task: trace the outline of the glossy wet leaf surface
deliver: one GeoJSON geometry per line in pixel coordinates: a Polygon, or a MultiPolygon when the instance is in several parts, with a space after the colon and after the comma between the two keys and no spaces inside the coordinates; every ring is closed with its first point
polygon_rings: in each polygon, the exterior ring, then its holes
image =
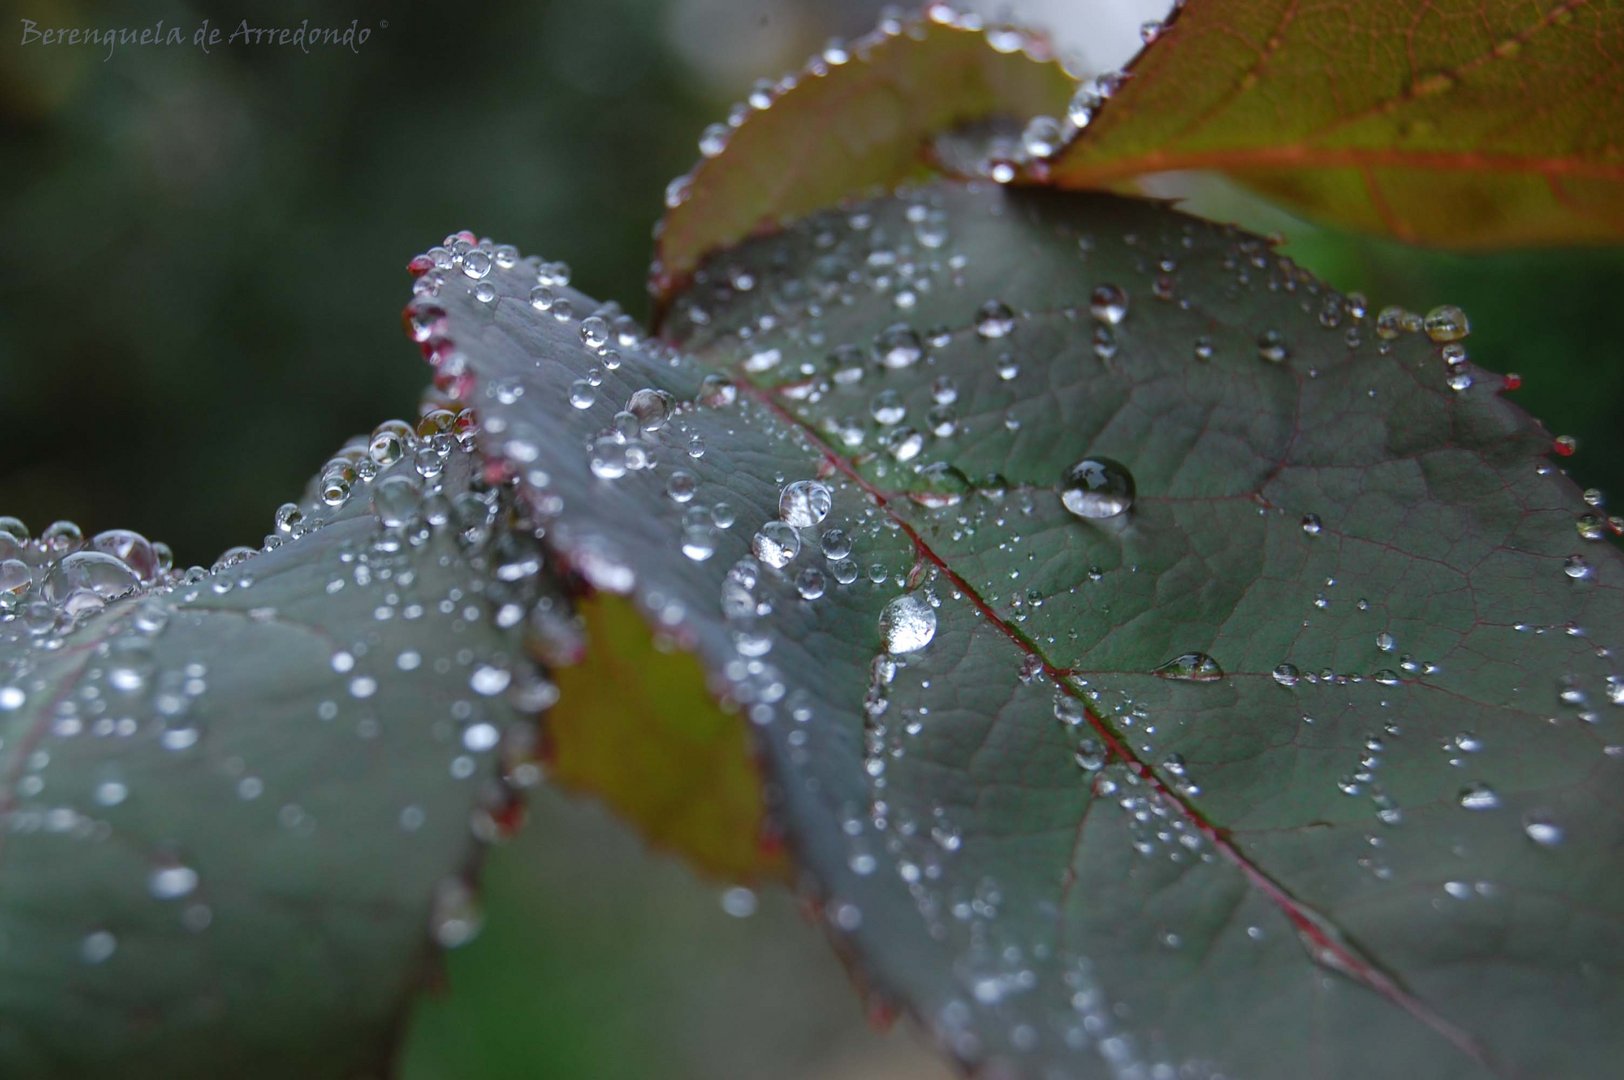
{"type": "Polygon", "coordinates": [[[0,1071],[9,1076],[376,1076],[386,1066],[408,996],[435,972],[437,950],[477,934],[479,914],[472,881],[482,844],[510,813],[501,757],[530,742],[527,710],[545,703],[548,688],[524,665],[518,631],[497,625],[502,607],[542,588],[486,581],[513,551],[492,549],[496,497],[469,489],[475,458],[445,431],[421,442],[399,424],[369,461],[366,445],[325,472],[305,501],[279,511],[275,551],[238,551],[213,572],[134,574],[0,535],[0,549],[36,570],[34,586],[8,600],[0,626],[0,1071]]]}
{"type": "Polygon", "coordinates": [[[1333,293],[1250,237],[1128,199],[940,186],[814,218],[708,263],[663,331],[687,352],[609,332],[615,313],[568,289],[538,287],[533,261],[492,275],[489,303],[448,271],[434,301],[481,386],[485,446],[517,472],[557,554],[600,588],[630,594],[649,622],[700,655],[757,734],[789,842],[836,938],[879,998],[912,1009],[961,1060],[1020,1076],[1296,1076],[1596,1074],[1617,1056],[1623,886],[1611,868],[1619,843],[1620,561],[1575,488],[1549,464],[1550,437],[1500,397],[1501,380],[1469,359],[1447,316],[1400,318],[1333,293]]]}
{"type": "Polygon", "coordinates": [[[932,137],[957,125],[998,118],[1019,127],[1032,115],[1060,113],[1076,84],[1051,57],[1046,42],[1016,30],[965,28],[960,17],[943,9],[936,20],[914,17],[883,20],[879,29],[847,45],[835,43],[785,80],[760,82],[726,122],[713,125],[700,136],[701,160],[690,173],[672,183],[658,241],[656,280],[663,294],[685,278],[705,253],[742,239],[753,231],[857,195],[929,175],[932,137]]]}
{"type": "Polygon", "coordinates": [[[1624,49],[1624,25],[1615,6],[1578,0],[1548,4],[1463,0],[1419,5],[1402,0],[1346,4],[1301,4],[1288,0],[1191,0],[1129,68],[1131,77],[1095,114],[1081,136],[1052,162],[1052,180],[1064,187],[1101,187],[1147,173],[1192,170],[1222,171],[1308,215],[1413,241],[1465,248],[1542,243],[1617,243],[1624,234],[1624,154],[1617,137],[1624,124],[1624,99],[1616,90],[1624,49]]]}

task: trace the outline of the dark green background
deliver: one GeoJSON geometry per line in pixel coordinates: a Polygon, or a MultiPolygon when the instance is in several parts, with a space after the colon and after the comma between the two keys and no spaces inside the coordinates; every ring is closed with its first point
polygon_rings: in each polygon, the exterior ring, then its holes
{"type": "MultiPolygon", "coordinates": [[[[348,435],[412,410],[426,373],[398,328],[409,255],[464,226],[572,265],[579,287],[642,314],[649,237],[667,180],[693,163],[697,134],[759,75],[776,75],[829,37],[871,27],[876,4],[809,0],[582,0],[560,4],[287,3],[92,5],[43,0],[3,7],[0,83],[0,508],[38,528],[64,516],[92,531],[122,525],[171,542],[181,563],[206,563],[229,544],[258,542],[285,501],[348,435]],[[22,17],[46,26],[216,25],[229,28],[246,16],[263,24],[368,25],[374,34],[358,54],[278,48],[120,49],[18,47],[22,17]]],[[[753,921],[724,917],[709,886],[666,859],[650,857],[597,811],[550,796],[538,801],[536,823],[493,866],[490,929],[451,962],[452,993],[420,1009],[407,1054],[407,1076],[941,1076],[908,1038],[870,1035],[837,963],[783,895],[768,895],[753,921]]],[[[1518,399],[1556,431],[1581,440],[1571,468],[1580,482],[1617,489],[1624,456],[1624,367],[1615,361],[1624,326],[1624,257],[1613,251],[1565,251],[1468,256],[1423,252],[1285,223],[1294,256],[1341,287],[1420,310],[1451,301],[1471,314],[1473,359],[1526,378],[1518,399]]],[[[1251,225],[1283,227],[1248,204],[1219,201],[1251,225]]]]}

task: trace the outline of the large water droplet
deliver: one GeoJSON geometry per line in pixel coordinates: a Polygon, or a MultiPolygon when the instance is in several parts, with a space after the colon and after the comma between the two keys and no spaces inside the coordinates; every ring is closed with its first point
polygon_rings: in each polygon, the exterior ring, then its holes
{"type": "Polygon", "coordinates": [[[782,520],[765,523],[752,539],[752,552],[762,562],[771,567],[780,569],[789,564],[800,553],[801,539],[796,529],[782,520]]]}
{"type": "Polygon", "coordinates": [[[1081,460],[1064,473],[1061,500],[1066,509],[1077,516],[1089,519],[1107,519],[1126,513],[1134,503],[1135,489],[1133,478],[1125,466],[1109,458],[1093,457],[1081,460]]]}
{"type": "Polygon", "coordinates": [[[1454,342],[1467,337],[1470,331],[1469,323],[1466,315],[1462,309],[1453,305],[1444,305],[1433,308],[1423,319],[1423,330],[1432,341],[1440,343],[1454,342]]]}
{"type": "Polygon", "coordinates": [[[832,505],[832,494],[827,486],[815,480],[803,480],[789,483],[782,490],[779,505],[780,516],[785,523],[796,528],[810,527],[821,523],[828,514],[832,505]]]}
{"type": "Polygon", "coordinates": [[[420,504],[420,489],[410,476],[397,474],[383,479],[373,488],[372,507],[380,522],[387,528],[398,528],[408,523],[420,504]]]}
{"type": "Polygon", "coordinates": [[[925,599],[915,593],[907,593],[890,601],[880,614],[879,627],[886,652],[894,655],[920,651],[930,644],[936,631],[937,619],[935,611],[925,599]]]}
{"type": "Polygon", "coordinates": [[[1200,652],[1191,652],[1176,657],[1157,668],[1154,673],[1160,677],[1177,680],[1206,682],[1220,680],[1225,676],[1219,664],[1212,657],[1200,652]]]}

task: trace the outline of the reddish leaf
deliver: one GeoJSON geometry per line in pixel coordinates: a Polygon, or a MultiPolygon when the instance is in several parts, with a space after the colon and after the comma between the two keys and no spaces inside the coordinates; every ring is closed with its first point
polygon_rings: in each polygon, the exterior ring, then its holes
{"type": "Polygon", "coordinates": [[[933,5],[928,20],[886,20],[878,30],[843,49],[832,49],[811,60],[799,74],[753,93],[735,128],[720,124],[702,139],[702,148],[725,139],[725,149],[704,160],[668,190],[668,205],[675,204],[662,223],[653,277],[659,293],[667,296],[706,252],[744,238],[757,226],[808,213],[847,197],[927,175],[930,138],[958,124],[994,117],[1023,121],[1033,114],[1059,112],[1076,85],[1049,55],[1047,43],[1016,31],[980,31],[980,24],[933,5]]]}
{"type": "Polygon", "coordinates": [[[1353,4],[1272,0],[1192,0],[1130,67],[1130,77],[1073,142],[1048,164],[1047,180],[1068,189],[1109,187],[1143,174],[1190,170],[1220,170],[1309,215],[1411,241],[1470,248],[1524,244],[1614,243],[1624,238],[1624,73],[1624,22],[1616,5],[1575,0],[1553,5],[1494,0],[1375,0],[1353,4]]]}

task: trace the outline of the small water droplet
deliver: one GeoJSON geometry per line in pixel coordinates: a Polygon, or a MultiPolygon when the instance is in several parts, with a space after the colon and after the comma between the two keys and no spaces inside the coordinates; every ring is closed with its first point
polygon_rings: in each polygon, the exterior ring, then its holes
{"type": "Polygon", "coordinates": [[[975,318],[975,329],[977,334],[984,339],[996,339],[1005,337],[1015,329],[1014,314],[1008,306],[997,300],[988,300],[978,309],[975,318]]]}
{"type": "Polygon", "coordinates": [[[1290,351],[1282,334],[1278,330],[1270,329],[1260,334],[1257,340],[1257,348],[1259,357],[1267,362],[1276,363],[1284,362],[1290,356],[1290,351]]]}
{"type": "Polygon", "coordinates": [[[1128,295],[1122,288],[1113,284],[1103,284],[1094,289],[1091,296],[1090,311],[1094,318],[1109,325],[1119,325],[1126,317],[1129,307],[1128,295]]]}
{"type": "Polygon", "coordinates": [[[148,887],[150,895],[157,899],[168,900],[183,898],[193,892],[199,883],[199,877],[196,871],[184,865],[174,864],[157,868],[148,876],[148,887]]]}
{"type": "Polygon", "coordinates": [[[1526,816],[1523,823],[1526,835],[1537,844],[1548,847],[1560,844],[1565,836],[1563,828],[1552,819],[1549,814],[1541,811],[1535,811],[1526,816]]]}

